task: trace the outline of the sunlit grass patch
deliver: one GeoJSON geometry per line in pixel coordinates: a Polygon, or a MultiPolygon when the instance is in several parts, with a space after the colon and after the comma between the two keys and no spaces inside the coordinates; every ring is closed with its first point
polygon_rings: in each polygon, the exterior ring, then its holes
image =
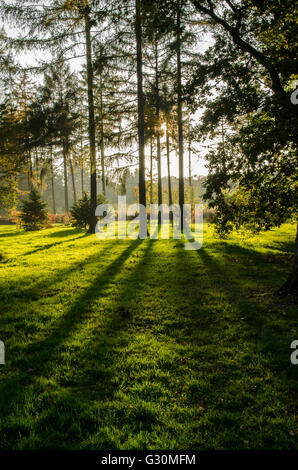
{"type": "Polygon", "coordinates": [[[0,227],[0,251],[6,255],[6,262],[0,262],[0,337],[6,345],[6,365],[0,367],[0,445],[2,449],[126,449],[295,448],[297,367],[290,363],[290,343],[298,334],[295,300],[291,297],[279,299],[271,295],[287,275],[294,246],[295,226],[287,225],[256,237],[235,235],[224,241],[214,238],[212,227],[205,226],[203,248],[197,251],[185,251],[183,240],[99,240],[93,235],[64,226],[27,234],[12,227],[0,227]]]}

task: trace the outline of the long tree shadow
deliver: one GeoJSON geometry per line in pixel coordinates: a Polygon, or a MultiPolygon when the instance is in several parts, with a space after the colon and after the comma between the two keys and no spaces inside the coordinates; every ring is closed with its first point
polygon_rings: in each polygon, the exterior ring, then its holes
{"type": "MultiPolygon", "coordinates": [[[[4,233],[0,231],[0,239],[2,238],[11,237],[15,237],[20,235],[24,235],[26,233],[23,231],[19,230],[15,232],[13,231],[9,231],[11,232],[4,233]]],[[[0,227],[1,229],[1,225],[0,227]]]]}
{"type": "Polygon", "coordinates": [[[69,237],[67,236],[72,235],[75,233],[80,233],[84,232],[84,235],[89,235],[87,232],[81,229],[76,228],[72,227],[73,228],[65,228],[61,230],[57,230],[57,229],[53,232],[49,234],[46,235],[47,237],[52,238],[56,238],[69,237]]]}
{"type": "MultiPolygon", "coordinates": [[[[156,284],[163,284],[165,295],[159,299],[164,318],[160,317],[160,324],[155,331],[168,337],[168,343],[176,342],[177,348],[189,363],[189,370],[195,370],[200,386],[194,385],[188,392],[189,403],[195,404],[199,402],[201,409],[205,409],[207,403],[211,419],[209,423],[209,432],[225,435],[227,427],[226,418],[233,437],[225,437],[227,446],[236,446],[240,436],[246,439],[244,428],[251,427],[261,433],[264,446],[276,445],[268,428],[271,414],[278,420],[280,406],[291,411],[289,403],[293,403],[296,379],[287,354],[291,337],[290,328],[295,326],[294,307],[283,316],[270,292],[260,301],[253,293],[273,270],[277,276],[282,268],[264,254],[229,243],[226,251],[224,244],[219,252],[212,246],[196,251],[184,251],[182,242],[176,242],[173,261],[166,271],[155,272],[156,284]],[[279,404],[272,411],[272,396],[279,393],[279,404]],[[263,409],[269,414],[254,427],[253,422],[257,422],[257,415],[263,413],[263,409]],[[260,269],[262,261],[265,265],[260,269]]],[[[282,433],[286,435],[289,429],[285,419],[281,421],[282,433]]],[[[206,420],[202,414],[202,428],[198,421],[198,429],[205,430],[206,420]]]]}
{"type": "Polygon", "coordinates": [[[29,299],[35,301],[47,294],[49,289],[54,285],[55,287],[54,291],[59,291],[59,283],[64,281],[65,277],[72,273],[79,271],[85,266],[95,261],[104,251],[106,258],[115,243],[111,242],[103,245],[96,253],[85,257],[74,263],[71,263],[69,267],[61,269],[61,268],[58,264],[57,268],[52,275],[48,271],[46,276],[36,281],[31,282],[31,277],[29,274],[26,278],[22,278],[22,288],[18,289],[12,288],[7,292],[4,285],[0,286],[0,300],[5,301],[5,308],[7,309],[12,302],[17,298],[19,302],[23,301],[27,303],[29,299]]]}
{"type": "MultiPolygon", "coordinates": [[[[123,359],[122,351],[128,347],[134,338],[133,332],[135,327],[134,317],[137,313],[136,304],[137,298],[141,297],[142,288],[146,282],[146,271],[147,263],[150,258],[153,242],[149,241],[144,243],[140,240],[134,241],[131,248],[125,253],[129,255],[142,243],[143,248],[134,254],[136,265],[130,268],[130,261],[126,266],[127,274],[121,274],[109,295],[112,299],[108,311],[98,311],[94,313],[91,323],[86,316],[83,326],[79,327],[77,333],[81,346],[71,351],[76,360],[71,365],[73,373],[59,380],[59,384],[66,388],[72,403],[71,407],[75,410],[79,400],[81,409],[93,402],[104,408],[106,402],[112,403],[115,395],[119,390],[120,383],[114,377],[115,371],[123,359]],[[135,286],[140,282],[139,289],[135,286]]],[[[138,425],[151,431],[154,424],[152,417],[142,410],[138,425]]],[[[52,406],[38,423],[38,429],[47,429],[54,413],[52,406]]],[[[86,435],[96,431],[98,420],[89,418],[85,431],[86,435]]],[[[103,436],[101,442],[97,444],[101,448],[114,448],[114,444],[108,436],[103,436]]],[[[93,303],[99,298],[96,280],[91,287],[93,303]]],[[[56,423],[53,427],[53,433],[66,432],[64,423],[56,423]]],[[[80,447],[82,439],[80,435],[71,442],[74,448],[80,447]]],[[[119,427],[123,426],[125,418],[120,411],[118,423],[119,427]]],[[[55,363],[49,365],[48,375],[54,370],[57,360],[62,361],[57,358],[55,363]]],[[[110,269],[115,275],[115,264],[111,264],[110,269]]],[[[73,331],[72,337],[68,339],[73,340],[77,332],[73,331]]],[[[78,300],[77,306],[81,309],[81,300],[78,300]]],[[[65,370],[68,371],[69,364],[65,363],[65,370]]],[[[60,448],[60,441],[54,444],[60,448]]],[[[78,308],[73,303],[72,309],[78,308]]],[[[73,419],[69,417],[69,423],[73,419]]],[[[39,442],[43,443],[43,437],[39,442]]]]}
{"type": "Polygon", "coordinates": [[[241,351],[245,344],[249,349],[252,355],[258,351],[262,358],[271,357],[271,363],[266,365],[273,375],[279,379],[286,387],[288,381],[295,376],[289,360],[284,353],[291,341],[290,326],[295,324],[295,317],[293,305],[290,299],[284,305],[283,300],[277,300],[272,294],[271,280],[267,281],[269,274],[279,280],[281,271],[285,271],[285,266],[279,263],[277,254],[274,262],[274,255],[270,254],[269,259],[266,254],[257,252],[252,249],[240,247],[231,243],[221,246],[221,255],[217,260],[210,250],[204,248],[195,252],[186,252],[180,249],[177,254],[179,261],[190,269],[198,269],[202,277],[198,279],[198,284],[195,290],[192,285],[176,284],[172,291],[174,299],[184,295],[192,296],[194,308],[190,309],[188,335],[190,340],[197,343],[200,337],[203,343],[208,343],[208,337],[222,337],[221,342],[226,342],[227,347],[234,340],[235,351],[241,351]],[[289,335],[288,343],[281,339],[281,328],[289,335]],[[196,258],[200,261],[197,265],[196,258]],[[226,309],[220,310],[219,306],[226,309]],[[204,335],[207,330],[209,335],[204,335]]]}
{"type": "Polygon", "coordinates": [[[33,250],[23,253],[20,255],[21,257],[26,256],[37,253],[42,251],[51,249],[53,247],[59,246],[59,245],[70,242],[78,240],[82,238],[84,238],[89,235],[85,233],[85,234],[82,235],[77,237],[71,238],[69,239],[68,237],[67,239],[62,241],[56,242],[50,244],[46,244],[33,250]]]}
{"type": "MultiPolygon", "coordinates": [[[[53,327],[49,336],[45,339],[29,346],[24,352],[26,356],[26,367],[32,365],[39,371],[38,376],[50,377],[58,364],[63,363],[63,355],[67,349],[69,355],[72,352],[76,364],[71,378],[60,383],[74,391],[73,400],[74,407],[79,394],[82,393],[82,401],[86,400],[86,393],[89,398],[103,400],[111,398],[117,387],[113,379],[113,361],[117,361],[117,354],[114,349],[116,341],[120,341],[123,346],[123,333],[131,327],[131,319],[130,314],[133,310],[134,289],[137,278],[145,279],[146,261],[150,254],[152,244],[150,240],[145,249],[138,252],[136,269],[128,263],[126,268],[128,275],[121,276],[118,282],[114,283],[113,279],[119,274],[123,265],[133,252],[141,244],[143,240],[136,240],[93,281],[91,286],[81,295],[77,298],[68,311],[53,327]],[[94,305],[113,281],[113,301],[112,312],[98,311],[94,312],[94,305]],[[80,349],[73,352],[66,343],[79,333],[80,349]],[[93,320],[90,327],[89,320],[93,320]],[[119,282],[121,287],[117,288],[119,282]]],[[[53,407],[50,407],[38,424],[39,428],[48,427],[53,413],[53,407]]],[[[15,399],[22,400],[20,396],[20,387],[16,386],[16,396],[9,395],[4,406],[8,412],[12,403],[15,399]]],[[[34,377],[23,376],[20,381],[24,394],[30,384],[34,383],[34,377]]],[[[2,389],[1,393],[5,395],[5,388],[9,389],[13,383],[9,380],[2,389]]],[[[61,445],[51,442],[51,448],[61,445]]],[[[24,370],[24,364],[21,360],[19,366],[24,370]]],[[[125,342],[129,341],[127,335],[125,342]]]]}
{"type": "MultiPolygon", "coordinates": [[[[22,352],[23,358],[11,363],[12,368],[16,367],[23,371],[27,367],[33,367],[44,374],[50,373],[52,367],[52,363],[59,358],[59,348],[67,339],[75,328],[79,324],[90,315],[90,310],[95,299],[99,298],[109,284],[117,274],[123,264],[142,241],[138,239],[129,245],[113,262],[108,265],[105,269],[84,292],[83,294],[79,296],[64,315],[55,322],[51,328],[51,332],[47,337],[28,345],[22,352]]],[[[1,385],[0,394],[4,399],[1,406],[2,411],[8,410],[10,405],[13,401],[20,390],[18,384],[22,384],[22,386],[27,386],[34,381],[34,376],[28,376],[28,374],[22,373],[19,375],[14,375],[1,385]],[[5,390],[10,390],[9,394],[5,393],[5,390]]]]}
{"type": "MultiPolygon", "coordinates": [[[[120,427],[127,425],[130,415],[116,404],[110,404],[120,388],[119,378],[115,379],[113,370],[126,365],[122,356],[124,348],[129,351],[139,347],[133,336],[139,331],[144,335],[159,337],[176,348],[175,353],[201,376],[202,387],[208,390],[209,406],[216,418],[208,424],[210,432],[225,432],[225,414],[233,405],[234,398],[228,394],[231,382],[236,384],[231,393],[240,393],[239,406],[233,413],[229,426],[233,435],[240,433],[240,423],[246,423],[241,411],[250,412],[251,405],[249,401],[262,396],[262,389],[249,392],[249,385],[243,384],[243,370],[251,367],[252,374],[261,374],[250,362],[256,352],[261,353],[261,362],[269,354],[274,354],[272,341],[277,342],[278,332],[274,331],[269,345],[271,315],[267,316],[264,307],[259,307],[251,296],[251,285],[256,285],[272,267],[272,261],[257,278],[250,270],[256,262],[266,261],[266,257],[249,249],[228,245],[227,251],[223,245],[219,259],[212,250],[204,249],[194,252],[183,250],[183,242],[173,242],[171,255],[157,264],[158,253],[162,254],[157,241],[145,241],[141,249],[133,253],[142,241],[133,242],[93,280],[91,285],[75,300],[64,315],[54,323],[48,336],[27,347],[24,351],[25,359],[13,362],[20,370],[33,365],[35,371],[30,375],[22,373],[20,377],[11,375],[0,392],[4,398],[3,415],[14,415],[13,406],[24,402],[33,384],[40,379],[55,380],[64,391],[59,399],[49,392],[49,401],[34,423],[35,448],[45,447],[47,431],[50,435],[49,448],[79,448],[85,438],[77,431],[70,432],[78,415],[85,433],[94,434],[98,432],[98,421],[103,420],[100,428],[103,435],[93,447],[108,449],[115,448],[115,441],[104,432],[111,420],[120,427]],[[144,295],[149,296],[151,287],[155,288],[155,298],[141,306],[144,295]],[[226,398],[226,405],[218,404],[218,396],[226,398]],[[86,411],[90,403],[94,403],[94,412],[86,411]],[[247,277],[251,283],[247,288],[242,283],[247,277]],[[245,345],[245,354],[240,356],[245,345]],[[249,257],[255,259],[248,264],[249,257]]],[[[129,424],[136,434],[140,429],[150,434],[158,424],[157,418],[142,409],[129,424]]],[[[164,367],[164,373],[175,374],[175,378],[187,379],[188,368],[174,368],[169,358],[164,367]]],[[[273,375],[285,387],[288,374],[265,361],[266,371],[273,375]]],[[[202,400],[202,389],[195,390],[195,381],[188,393],[188,404],[202,400]]],[[[18,428],[14,440],[15,444],[25,432],[18,428]]],[[[125,378],[125,387],[129,382],[129,369],[125,378]]],[[[39,398],[34,395],[34,407],[39,398]]],[[[280,402],[285,402],[286,396],[280,402]]]]}

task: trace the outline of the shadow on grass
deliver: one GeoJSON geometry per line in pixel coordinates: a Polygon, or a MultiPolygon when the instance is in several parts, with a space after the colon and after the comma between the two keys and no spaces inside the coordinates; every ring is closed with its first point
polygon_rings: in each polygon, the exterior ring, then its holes
{"type": "Polygon", "coordinates": [[[1,232],[1,225],[0,227],[0,239],[6,237],[14,237],[18,236],[22,234],[30,234],[33,232],[26,232],[22,230],[16,229],[16,231],[10,231],[6,233],[1,232]]]}
{"type": "Polygon", "coordinates": [[[83,235],[76,237],[72,238],[68,238],[65,240],[59,242],[55,242],[51,244],[47,244],[30,251],[23,253],[19,256],[26,256],[39,252],[50,249],[53,247],[55,247],[65,243],[74,241],[78,240],[87,236],[87,234],[83,234],[83,235]]]}
{"type": "MultiPolygon", "coordinates": [[[[20,284],[18,280],[14,289],[13,285],[9,290],[0,284],[0,300],[6,301],[3,307],[7,310],[9,308],[9,304],[17,298],[19,302],[35,301],[44,296],[47,295],[51,286],[55,285],[55,291],[57,291],[56,287],[61,282],[63,283],[66,277],[71,274],[79,271],[84,268],[84,266],[88,265],[98,258],[104,251],[106,258],[109,254],[110,250],[113,246],[112,240],[110,243],[102,245],[96,253],[85,257],[74,263],[71,263],[69,267],[62,269],[59,264],[53,274],[48,272],[46,276],[36,282],[32,278],[30,274],[22,278],[22,284],[20,284]]],[[[22,310],[22,304],[20,304],[20,314],[22,310]]]]}
{"type": "MultiPolygon", "coordinates": [[[[65,362],[65,351],[72,351],[76,366],[72,364],[74,368],[72,377],[64,381],[59,381],[60,385],[70,387],[69,392],[61,396],[53,405],[49,404],[47,411],[38,421],[37,436],[46,429],[51,429],[52,436],[48,448],[58,448],[63,447],[60,433],[68,433],[67,424],[60,422],[59,407],[65,407],[65,399],[69,401],[69,413],[65,415],[65,410],[61,411],[65,419],[69,421],[69,425],[73,423],[73,418],[70,410],[79,406],[82,410],[87,397],[98,400],[111,399],[118,386],[113,377],[113,366],[120,352],[115,351],[115,342],[120,341],[122,345],[129,340],[129,336],[123,337],[123,333],[131,326],[131,307],[132,300],[135,296],[135,287],[136,279],[145,279],[146,273],[146,261],[150,255],[152,244],[150,240],[137,258],[137,267],[127,265],[128,275],[120,277],[121,289],[114,280],[115,276],[119,275],[123,265],[131,255],[144,241],[135,240],[113,261],[95,279],[92,283],[72,304],[66,313],[59,319],[55,323],[47,337],[26,347],[23,352],[23,358],[13,364],[23,371],[28,367],[34,366],[38,372],[31,376],[22,372],[20,376],[12,376],[1,385],[0,392],[3,399],[2,416],[12,412],[14,403],[19,403],[26,399],[30,386],[34,384],[35,376],[49,378],[56,367],[65,362]],[[113,289],[115,297],[111,312],[99,309],[98,314],[94,309],[94,303],[103,295],[105,290],[113,282],[113,289]],[[80,348],[75,352],[67,346],[67,342],[78,332],[80,340],[80,348]],[[82,389],[83,396],[80,404],[77,398],[82,389]],[[91,318],[93,326],[88,326],[91,318]]],[[[41,438],[36,437],[36,448],[46,448],[43,433],[41,438]]],[[[89,432],[93,425],[89,422],[89,432]]],[[[150,419],[147,426],[152,427],[150,419]]]]}
{"type": "Polygon", "coordinates": [[[272,295],[280,280],[280,274],[286,269],[278,255],[260,253],[253,250],[229,243],[221,246],[221,252],[217,259],[207,247],[195,252],[187,252],[180,250],[177,254],[179,261],[190,269],[202,268],[202,276],[197,285],[197,289],[178,282],[172,291],[177,300],[183,296],[191,295],[195,308],[190,310],[188,334],[191,341],[197,342],[200,335],[200,329],[208,330],[208,335],[205,339],[213,336],[222,338],[221,342],[226,341],[227,347],[232,340],[234,349],[241,351],[245,343],[252,356],[256,353],[263,357],[264,363],[286,388],[289,379],[293,378],[294,371],[290,363],[289,356],[284,356],[290,345],[290,324],[295,325],[294,305],[290,298],[286,301],[279,299],[272,295]],[[210,317],[211,310],[215,313],[210,317]],[[266,361],[270,356],[271,362],[266,361]],[[222,312],[218,306],[222,306],[222,312]]]}
{"type": "MultiPolygon", "coordinates": [[[[23,358],[17,361],[12,363],[12,367],[18,367],[22,370],[33,365],[37,369],[47,374],[51,369],[51,363],[59,358],[59,348],[67,339],[75,328],[79,324],[89,315],[94,302],[103,292],[120,270],[122,265],[142,241],[136,240],[129,245],[114,261],[108,265],[105,269],[92,283],[75,301],[64,315],[55,322],[46,338],[31,344],[22,350],[23,358]]],[[[33,378],[23,373],[19,376],[11,377],[1,385],[0,394],[3,400],[1,406],[2,412],[9,409],[9,405],[15,398],[15,393],[19,392],[19,387],[15,387],[17,382],[27,385],[34,381],[34,376],[33,378]],[[8,394],[4,390],[10,390],[8,394]]],[[[90,257],[82,262],[83,263],[90,261],[90,257]]],[[[55,278],[51,281],[55,284],[55,278]]]]}
{"type": "Polygon", "coordinates": [[[56,228],[55,232],[45,235],[50,238],[58,238],[67,237],[76,233],[82,233],[87,236],[88,235],[89,235],[86,230],[85,232],[83,229],[79,229],[74,227],[70,228],[66,227],[64,229],[58,230],[56,228]]]}
{"type": "MultiPolygon", "coordinates": [[[[182,379],[176,390],[186,398],[183,407],[200,401],[202,394],[208,398],[209,418],[202,417],[202,427],[193,428],[204,433],[207,428],[213,437],[226,431],[232,447],[239,444],[240,423],[246,424],[243,411],[254,417],[263,411],[262,406],[268,398],[263,399],[263,388],[250,390],[254,376],[271,380],[269,373],[274,376],[273,391],[286,388],[289,375],[288,357],[276,368],[284,345],[278,345],[280,330],[270,327],[276,316],[266,311],[267,307],[251,297],[251,285],[257,286],[273,270],[277,276],[281,268],[266,262],[266,255],[231,244],[220,244],[215,257],[212,251],[204,248],[196,252],[184,251],[182,242],[173,242],[169,258],[160,262],[153,248],[158,241],[145,241],[136,265],[130,266],[129,258],[142,242],[138,240],[133,242],[95,277],[83,293],[78,295],[65,314],[55,322],[47,336],[24,349],[24,358],[13,362],[22,372],[8,378],[1,391],[3,416],[12,415],[5,433],[13,433],[9,438],[10,447],[16,446],[21,437],[28,435],[31,430],[22,427],[22,419],[14,425],[15,408],[20,410],[25,402],[29,402],[29,414],[38,413],[38,399],[43,400],[40,413],[33,421],[31,445],[37,448],[79,448],[88,433],[96,435],[92,445],[102,449],[113,449],[116,443],[108,433],[112,426],[120,428],[129,420],[129,425],[136,434],[141,430],[149,434],[158,424],[155,417],[143,410],[134,412],[134,422],[130,414],[111,402],[116,392],[120,390],[121,384],[115,380],[115,370],[125,349],[133,339],[133,333],[141,331],[174,346],[179,362],[173,363],[169,357],[163,371],[182,379]],[[62,374],[56,383],[63,389],[40,397],[30,388],[38,377],[50,381],[60,366],[62,374]],[[185,387],[190,376],[197,371],[203,374],[197,381],[202,388],[196,389],[196,381],[185,387]],[[38,371],[30,376],[22,371],[33,365],[38,371]],[[94,305],[102,297],[109,299],[104,305],[98,302],[98,311],[94,310],[94,305]],[[36,395],[30,412],[30,393],[36,395]],[[153,300],[142,303],[145,295],[149,298],[153,291],[153,300]],[[188,368],[190,359],[196,360],[191,365],[194,371],[188,368]],[[185,369],[180,368],[180,360],[186,363],[185,369]],[[242,283],[246,278],[251,282],[248,286],[242,283]],[[86,434],[82,435],[76,420],[86,434]],[[225,402],[218,402],[224,394],[225,402]],[[124,276],[121,270],[126,262],[124,276]],[[241,396],[237,401],[232,394],[241,396]],[[91,401],[95,408],[88,409],[91,401]]],[[[93,260],[98,254],[87,258],[76,264],[75,269],[93,260]]],[[[194,432],[190,445],[200,448],[194,432]]],[[[287,393],[279,397],[281,404],[286,405],[287,393]]],[[[285,329],[287,321],[283,320],[279,327],[285,329]]],[[[251,425],[248,420],[248,425],[257,430],[259,423],[251,425]]],[[[53,277],[50,281],[55,285],[59,277],[53,277]]],[[[165,433],[172,429],[165,424],[165,433]]],[[[192,415],[187,413],[187,420],[192,419],[192,415]]]]}

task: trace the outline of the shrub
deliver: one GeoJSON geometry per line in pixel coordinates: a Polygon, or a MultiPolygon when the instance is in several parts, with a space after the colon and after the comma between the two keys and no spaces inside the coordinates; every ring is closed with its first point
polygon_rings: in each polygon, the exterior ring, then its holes
{"type": "Polygon", "coordinates": [[[22,201],[21,211],[20,215],[21,225],[26,231],[36,230],[40,230],[46,226],[48,220],[48,216],[47,205],[42,199],[40,194],[35,187],[30,192],[27,200],[22,201]]]}
{"type": "Polygon", "coordinates": [[[16,209],[13,208],[8,210],[9,216],[12,223],[16,224],[17,227],[20,227],[21,225],[21,211],[16,210],[16,209]]]}
{"type": "Polygon", "coordinates": [[[70,212],[65,212],[63,215],[63,223],[66,225],[70,225],[72,223],[72,219],[71,214],[70,212]]]}
{"type": "MultiPolygon", "coordinates": [[[[90,199],[86,192],[84,192],[83,197],[77,201],[77,203],[72,207],[70,211],[71,215],[71,221],[73,226],[86,229],[89,225],[91,208],[91,204],[90,199]]],[[[103,204],[108,202],[103,194],[99,194],[97,197],[97,205],[103,204]]]]}
{"type": "Polygon", "coordinates": [[[50,224],[52,224],[59,223],[68,225],[71,223],[71,219],[70,214],[71,213],[67,212],[63,214],[49,214],[49,220],[50,224]]]}

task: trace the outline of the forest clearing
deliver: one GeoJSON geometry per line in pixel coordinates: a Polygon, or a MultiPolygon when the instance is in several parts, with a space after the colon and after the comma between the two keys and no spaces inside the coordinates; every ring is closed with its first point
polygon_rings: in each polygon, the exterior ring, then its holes
{"type": "Polygon", "coordinates": [[[297,373],[290,361],[292,337],[297,335],[296,305],[291,297],[275,298],[272,294],[287,271],[291,258],[295,227],[288,224],[265,234],[250,238],[235,235],[224,241],[214,237],[212,226],[206,227],[204,247],[197,251],[185,251],[180,240],[99,240],[81,230],[60,226],[40,232],[25,233],[13,227],[0,227],[0,250],[8,256],[0,265],[1,298],[0,305],[1,316],[0,335],[6,340],[6,368],[0,368],[1,386],[0,424],[1,448],[8,449],[233,449],[295,448],[297,373]]]}

